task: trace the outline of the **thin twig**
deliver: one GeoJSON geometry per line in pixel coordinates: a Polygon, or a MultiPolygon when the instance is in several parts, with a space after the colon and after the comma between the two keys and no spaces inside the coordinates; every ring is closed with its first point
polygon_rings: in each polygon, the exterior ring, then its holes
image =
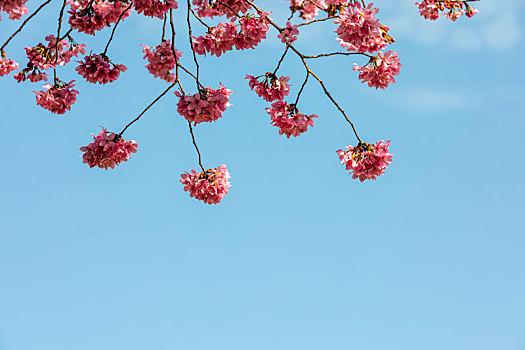
{"type": "Polygon", "coordinates": [[[62,23],[62,21],[63,15],[67,0],[64,0],[60,12],[58,22],[58,26],[56,39],[55,48],[55,60],[53,69],[54,71],[54,83],[56,84],[57,82],[56,65],[58,61],[59,50],[60,34],[62,23]]]}
{"type": "Polygon", "coordinates": [[[127,11],[130,9],[133,4],[133,2],[130,2],[130,3],[126,9],[121,13],[117,21],[114,26],[110,37],[107,44],[106,45],[103,53],[102,56],[105,56],[106,54],[113,37],[118,25],[127,11]]]}
{"type": "Polygon", "coordinates": [[[190,18],[191,6],[190,0],[187,0],[187,8],[188,6],[187,14],[188,34],[190,45],[193,55],[194,60],[196,67],[196,77],[197,89],[199,89],[199,72],[200,68],[198,62],[194,48],[192,37],[192,31],[190,18]]]}
{"type": "Polygon", "coordinates": [[[318,22],[322,22],[328,20],[337,18],[339,16],[331,16],[326,18],[320,19],[312,20],[308,22],[302,23],[296,26],[298,27],[310,25],[310,24],[318,22]]]}
{"type": "Polygon", "coordinates": [[[275,69],[273,73],[273,75],[275,75],[280,67],[280,66],[284,59],[288,51],[289,47],[288,45],[287,45],[285,50],[278,63],[276,68],[275,69]]]}
{"type": "Polygon", "coordinates": [[[190,132],[192,139],[193,144],[197,152],[198,156],[198,163],[204,173],[205,171],[205,169],[202,164],[202,158],[201,153],[196,143],[195,137],[194,135],[193,128],[190,121],[188,121],[188,124],[190,132]]]}

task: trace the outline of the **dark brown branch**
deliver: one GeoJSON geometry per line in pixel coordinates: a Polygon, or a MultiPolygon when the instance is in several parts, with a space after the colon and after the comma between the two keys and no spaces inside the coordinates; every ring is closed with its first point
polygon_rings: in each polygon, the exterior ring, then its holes
{"type": "Polygon", "coordinates": [[[55,60],[53,70],[54,68],[54,83],[56,84],[57,82],[56,65],[58,61],[59,51],[60,34],[62,23],[62,21],[63,15],[67,0],[64,0],[60,12],[58,22],[58,26],[56,39],[55,48],[55,60]]]}
{"type": "Polygon", "coordinates": [[[193,128],[190,121],[188,121],[188,124],[190,132],[192,139],[193,144],[197,152],[198,156],[198,163],[204,173],[205,171],[205,169],[202,164],[202,158],[201,153],[196,143],[195,137],[194,135],[193,128]]]}
{"type": "Polygon", "coordinates": [[[273,74],[273,75],[277,75],[276,74],[288,51],[289,47],[287,46],[283,54],[278,62],[277,66],[274,71],[273,74]]]}

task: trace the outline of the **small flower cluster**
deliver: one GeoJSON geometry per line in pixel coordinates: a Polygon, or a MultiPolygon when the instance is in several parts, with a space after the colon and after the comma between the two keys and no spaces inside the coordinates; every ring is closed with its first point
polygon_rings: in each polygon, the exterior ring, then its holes
{"type": "Polygon", "coordinates": [[[165,14],[172,9],[178,9],[178,3],[174,0],[134,0],[134,7],[138,14],[142,13],[146,16],[160,18],[158,19],[163,19],[165,14]]]}
{"type": "Polygon", "coordinates": [[[212,122],[222,117],[222,113],[231,105],[228,101],[232,91],[221,84],[218,89],[213,89],[209,87],[204,88],[194,95],[186,95],[177,91],[174,93],[179,99],[177,106],[177,112],[187,120],[191,122],[195,125],[204,122],[212,122]]]}
{"type": "Polygon", "coordinates": [[[293,13],[299,10],[299,16],[303,19],[308,20],[312,20],[317,16],[319,8],[325,8],[327,3],[323,0],[319,1],[320,0],[290,0],[290,9],[293,13]]]}
{"type": "MultiPolygon", "coordinates": [[[[69,21],[71,28],[90,35],[95,35],[95,32],[110,26],[112,23],[116,23],[127,6],[126,1],[90,0],[75,0],[67,2],[71,5],[68,13],[70,14],[69,21]]],[[[122,19],[123,19],[129,16],[129,12],[127,12],[122,15],[122,19]]]]}
{"type": "Polygon", "coordinates": [[[281,100],[273,103],[270,108],[266,108],[266,112],[271,115],[272,125],[278,127],[280,135],[284,134],[289,138],[292,136],[297,137],[302,133],[307,131],[308,126],[314,127],[314,119],[318,119],[318,116],[314,114],[308,116],[300,113],[296,107],[281,100]]]}
{"type": "Polygon", "coordinates": [[[0,62],[0,77],[10,74],[13,71],[19,69],[19,64],[14,61],[10,59],[6,56],[5,52],[1,51],[0,62]]]}
{"type": "Polygon", "coordinates": [[[387,51],[386,53],[378,52],[377,57],[372,58],[369,63],[362,67],[356,64],[353,69],[359,71],[359,79],[361,79],[363,83],[367,82],[369,87],[375,87],[376,89],[380,88],[384,90],[390,83],[395,83],[394,76],[399,75],[401,66],[400,59],[395,51],[387,51]]]}
{"type": "Polygon", "coordinates": [[[199,173],[192,168],[191,174],[187,172],[181,175],[181,179],[180,181],[184,186],[184,191],[190,192],[190,196],[209,204],[218,204],[228,192],[228,189],[231,185],[229,181],[230,175],[225,165],[223,164],[216,168],[213,168],[199,173]]]}
{"type": "Polygon", "coordinates": [[[245,14],[250,8],[250,5],[243,0],[223,0],[219,1],[213,0],[193,0],[192,4],[196,7],[196,11],[199,17],[209,17],[211,18],[219,16],[225,16],[229,18],[238,17],[239,13],[245,14]]]}
{"type": "MultiPolygon", "coordinates": [[[[152,75],[168,82],[173,82],[175,79],[175,74],[170,71],[175,68],[176,62],[170,40],[164,40],[162,43],[152,48],[142,43],[143,49],[144,59],[147,59],[149,63],[145,65],[145,66],[152,75]]],[[[175,50],[178,59],[182,58],[182,52],[175,50]]]]}
{"type": "Polygon", "coordinates": [[[51,34],[44,38],[48,41],[47,45],[40,43],[34,47],[25,47],[26,53],[29,60],[26,67],[21,71],[13,76],[19,82],[29,79],[31,82],[35,82],[43,80],[47,80],[47,73],[41,72],[57,66],[62,66],[71,61],[71,58],[80,54],[85,54],[85,45],[72,42],[68,43],[65,39],[61,40],[56,46],[56,40],[55,36],[51,34]],[[58,56],[56,55],[58,50],[58,56]]]}
{"type": "Polygon", "coordinates": [[[90,54],[92,55],[85,56],[83,61],[78,61],[79,65],[76,67],[76,71],[89,82],[103,84],[114,82],[120,76],[120,72],[124,72],[128,69],[125,65],[112,63],[105,54],[96,55],[98,54],[90,54]]]}
{"type": "Polygon", "coordinates": [[[88,164],[90,168],[97,167],[107,170],[109,168],[113,168],[121,163],[127,161],[130,157],[132,153],[137,153],[138,144],[133,140],[126,141],[118,135],[107,131],[103,128],[97,136],[93,134],[94,141],[87,145],[80,148],[83,153],[83,163],[88,164]]]}
{"type": "Polygon", "coordinates": [[[262,40],[266,38],[266,33],[269,29],[266,17],[267,13],[260,16],[255,16],[245,15],[239,19],[240,31],[238,32],[234,21],[220,23],[216,26],[210,29],[206,35],[193,38],[193,47],[196,53],[202,55],[209,53],[218,57],[222,54],[233,49],[234,47],[238,50],[251,49],[255,48],[262,40]]]}
{"type": "Polygon", "coordinates": [[[424,17],[425,19],[436,20],[441,16],[445,16],[451,20],[455,21],[464,14],[468,17],[472,17],[480,11],[471,7],[466,1],[450,0],[443,0],[439,1],[433,0],[425,0],[420,2],[416,2],[415,4],[418,8],[420,12],[420,15],[424,17]]]}
{"type": "Polygon", "coordinates": [[[348,146],[346,151],[339,149],[337,152],[341,161],[341,162],[352,175],[353,179],[358,179],[362,182],[367,179],[371,180],[375,180],[378,176],[383,175],[385,170],[392,161],[393,155],[388,152],[388,148],[390,145],[390,141],[380,141],[375,144],[359,143],[356,147],[348,146]]]}
{"type": "Polygon", "coordinates": [[[282,43],[290,44],[297,40],[297,36],[299,32],[297,28],[298,27],[297,25],[293,25],[292,26],[290,22],[286,22],[286,26],[283,30],[278,36],[282,43]]]}
{"type": "MultiPolygon", "coordinates": [[[[0,14],[5,11],[9,15],[9,19],[13,20],[17,19],[21,19],[22,16],[28,13],[28,10],[25,4],[28,0],[0,0],[0,14]]],[[[1,16],[0,19],[1,21],[1,16]]]]}
{"type": "Polygon", "coordinates": [[[76,102],[76,96],[79,92],[72,88],[75,86],[72,81],[65,83],[58,81],[55,85],[47,84],[43,86],[46,90],[42,91],[33,91],[36,95],[36,103],[43,108],[48,110],[53,113],[58,114],[65,114],[66,110],[71,110],[71,105],[76,102]]]}
{"type": "Polygon", "coordinates": [[[266,101],[270,102],[278,100],[282,100],[285,96],[289,95],[290,86],[288,82],[290,78],[289,76],[282,76],[279,78],[274,74],[269,72],[264,75],[264,81],[258,81],[259,77],[255,77],[250,75],[246,75],[246,79],[249,79],[249,85],[252,91],[255,89],[256,94],[261,97],[266,101]]]}

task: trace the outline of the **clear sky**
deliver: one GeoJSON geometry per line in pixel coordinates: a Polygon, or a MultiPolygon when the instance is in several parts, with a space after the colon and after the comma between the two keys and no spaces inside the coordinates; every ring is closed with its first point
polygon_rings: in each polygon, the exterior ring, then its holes
{"type": "MultiPolygon", "coordinates": [[[[522,150],[525,121],[523,1],[481,1],[479,15],[469,20],[428,22],[419,16],[412,1],[377,1],[380,21],[390,26],[403,67],[397,83],[383,93],[360,83],[352,63],[365,63],[356,57],[330,58],[311,63],[368,142],[390,139],[394,162],[376,182],[353,181],[339,161],[335,150],[356,142],[349,127],[313,80],[306,88],[300,111],[320,115],[313,129],[293,140],[278,134],[264,110],[267,104],[250,91],[243,76],[272,70],[282,51],[274,30],[258,49],[202,59],[202,81],[216,87],[220,81],[232,90],[231,106],[220,121],[194,129],[207,168],[226,163],[232,176],[232,189],[220,205],[210,206],[189,197],[179,182],[181,173],[198,167],[185,121],[176,112],[176,98],[171,92],[124,135],[141,144],[130,160],[110,172],[83,165],[78,148],[90,142],[99,125],[118,131],[166,87],[164,83],[145,71],[140,44],[159,44],[161,22],[134,15],[124,21],[108,53],[115,62],[126,64],[129,69],[116,83],[100,87],[88,84],[69,67],[59,70],[64,80],[77,79],[80,94],[71,112],[59,117],[36,106],[33,92],[43,84],[17,84],[12,77],[0,79],[0,154],[3,164],[0,179],[0,350],[247,350],[348,350],[525,350],[525,244],[524,185],[525,157],[522,150]]],[[[56,2],[6,48],[9,55],[22,64],[24,46],[34,45],[56,29],[56,2]]],[[[297,47],[309,54],[338,50],[330,23],[303,32],[297,47]]],[[[291,76],[294,97],[305,73],[298,60],[290,54],[280,72],[291,76]]],[[[182,11],[177,13],[177,46],[185,51],[184,64],[191,65],[182,11]]],[[[96,39],[76,34],[75,38],[99,54],[110,33],[106,30],[96,39]]],[[[284,24],[286,1],[269,0],[258,2],[273,10],[277,21],[284,24]]],[[[0,24],[0,42],[17,27],[4,16],[0,24]]],[[[29,1],[32,10],[40,3],[29,1]]]]}

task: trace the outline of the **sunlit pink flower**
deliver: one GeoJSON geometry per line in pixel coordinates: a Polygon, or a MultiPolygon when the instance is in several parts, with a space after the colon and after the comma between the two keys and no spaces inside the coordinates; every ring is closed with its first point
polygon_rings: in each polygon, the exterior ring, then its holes
{"type": "MultiPolygon", "coordinates": [[[[21,19],[22,16],[28,13],[28,10],[25,4],[28,0],[0,0],[0,15],[4,11],[9,15],[9,19],[13,20],[17,19],[21,19]]],[[[1,16],[0,19],[1,21],[1,16]]]]}
{"type": "Polygon", "coordinates": [[[299,16],[306,20],[311,20],[315,18],[318,14],[319,8],[326,9],[327,5],[325,0],[290,0],[290,8],[292,12],[299,11],[299,16]]]}
{"type": "Polygon", "coordinates": [[[289,95],[290,86],[288,82],[290,78],[289,76],[282,76],[279,78],[272,73],[269,72],[264,75],[264,81],[258,81],[259,77],[255,77],[247,74],[245,79],[249,79],[249,85],[252,90],[256,89],[255,90],[256,94],[261,97],[266,101],[270,102],[278,100],[282,100],[285,96],[289,95]]]}
{"type": "Polygon", "coordinates": [[[338,27],[335,32],[338,34],[339,38],[337,38],[341,45],[351,51],[364,52],[368,51],[376,46],[370,44],[382,39],[381,25],[375,16],[378,12],[378,8],[372,8],[372,3],[363,9],[359,1],[348,5],[347,9],[341,12],[334,22],[338,27]]]}
{"type": "Polygon", "coordinates": [[[138,144],[133,140],[128,141],[113,133],[107,131],[103,127],[97,136],[93,134],[94,141],[86,146],[80,147],[80,151],[84,152],[83,157],[83,163],[88,164],[90,168],[97,167],[107,170],[109,168],[113,168],[121,163],[127,161],[130,157],[132,153],[137,153],[138,144]]]}
{"type": "Polygon", "coordinates": [[[392,161],[393,155],[388,152],[388,148],[390,145],[390,141],[381,141],[374,144],[360,143],[355,147],[351,146],[347,146],[345,151],[339,149],[337,152],[341,161],[341,162],[352,175],[353,179],[358,179],[362,182],[367,179],[374,180],[379,176],[383,175],[385,170],[392,161]]]}
{"type": "MultiPolygon", "coordinates": [[[[143,49],[144,59],[147,59],[149,63],[145,65],[150,73],[159,78],[168,82],[173,82],[175,79],[175,74],[171,72],[175,67],[176,62],[173,53],[170,40],[164,40],[162,43],[152,48],[142,43],[143,49]]],[[[182,52],[175,50],[178,59],[182,58],[182,52]]]]}
{"type": "Polygon", "coordinates": [[[67,11],[70,14],[69,21],[71,28],[90,35],[95,35],[95,32],[110,26],[112,23],[116,23],[122,14],[122,20],[129,16],[130,11],[123,13],[126,9],[127,5],[125,2],[118,1],[96,0],[76,0],[74,1],[67,1],[71,9],[67,11]]]}
{"type": "Polygon", "coordinates": [[[384,53],[379,51],[377,57],[371,60],[368,64],[363,67],[355,64],[353,70],[359,70],[359,78],[363,82],[367,82],[369,87],[380,88],[384,90],[390,83],[395,83],[394,76],[399,75],[401,66],[399,57],[395,51],[388,51],[384,53]]]}
{"type": "Polygon", "coordinates": [[[3,76],[10,74],[13,71],[19,69],[19,64],[14,61],[6,57],[1,57],[0,60],[0,77],[3,76]]]}
{"type": "Polygon", "coordinates": [[[241,28],[240,31],[235,39],[235,45],[236,49],[240,50],[249,49],[254,49],[262,40],[266,38],[266,34],[269,29],[268,23],[266,17],[269,13],[264,13],[257,17],[247,15],[240,18],[239,23],[241,28]]]}
{"type": "Polygon", "coordinates": [[[297,25],[293,25],[292,26],[290,22],[286,22],[286,26],[283,30],[278,36],[282,43],[286,43],[288,44],[292,43],[297,40],[297,35],[299,34],[299,30],[297,29],[297,25]]]}
{"type": "Polygon", "coordinates": [[[314,114],[308,116],[301,113],[293,106],[283,101],[277,101],[272,104],[271,108],[266,108],[266,112],[271,115],[272,125],[279,127],[279,135],[285,134],[289,138],[292,136],[297,137],[302,133],[307,131],[308,126],[313,127],[315,118],[317,120],[318,116],[314,114]]]}
{"type": "Polygon", "coordinates": [[[64,114],[66,111],[71,109],[71,105],[76,102],[76,96],[79,92],[72,87],[76,86],[72,83],[75,81],[71,81],[68,83],[63,83],[59,82],[54,85],[48,84],[44,85],[45,91],[35,91],[37,104],[43,108],[48,110],[53,113],[58,114],[64,114]]]}
{"type": "Polygon", "coordinates": [[[209,204],[216,204],[220,202],[224,196],[228,193],[228,189],[231,185],[229,181],[230,175],[225,165],[223,164],[216,168],[210,169],[204,172],[199,173],[192,168],[191,174],[187,172],[181,175],[181,178],[180,182],[184,185],[184,191],[190,192],[190,196],[209,204]]]}
{"type": "Polygon", "coordinates": [[[185,95],[177,91],[174,94],[179,97],[179,101],[177,104],[177,112],[187,120],[191,122],[195,125],[204,122],[212,122],[222,117],[222,113],[232,104],[228,102],[231,91],[221,84],[218,90],[207,87],[203,89],[199,92],[193,95],[185,95]]]}
{"type": "Polygon", "coordinates": [[[425,0],[421,2],[416,2],[415,5],[418,6],[419,12],[420,10],[420,15],[424,17],[425,19],[436,20],[438,19],[440,15],[438,6],[435,2],[434,0],[425,0]]]}
{"type": "Polygon", "coordinates": [[[135,0],[134,5],[135,9],[139,14],[142,13],[146,16],[152,17],[156,17],[163,20],[165,14],[171,9],[178,9],[178,3],[174,0],[135,0]]]}
{"type": "Polygon", "coordinates": [[[215,27],[211,28],[205,36],[193,37],[193,45],[194,49],[197,54],[204,55],[209,52],[211,55],[215,55],[218,57],[222,54],[233,49],[238,35],[237,28],[234,22],[228,22],[220,23],[215,27]]]}
{"type": "Polygon", "coordinates": [[[89,82],[92,83],[106,84],[115,81],[120,76],[120,72],[125,72],[128,68],[122,64],[114,64],[104,55],[90,54],[92,55],[85,56],[83,61],[79,61],[80,65],[76,67],[76,71],[89,82]]]}

